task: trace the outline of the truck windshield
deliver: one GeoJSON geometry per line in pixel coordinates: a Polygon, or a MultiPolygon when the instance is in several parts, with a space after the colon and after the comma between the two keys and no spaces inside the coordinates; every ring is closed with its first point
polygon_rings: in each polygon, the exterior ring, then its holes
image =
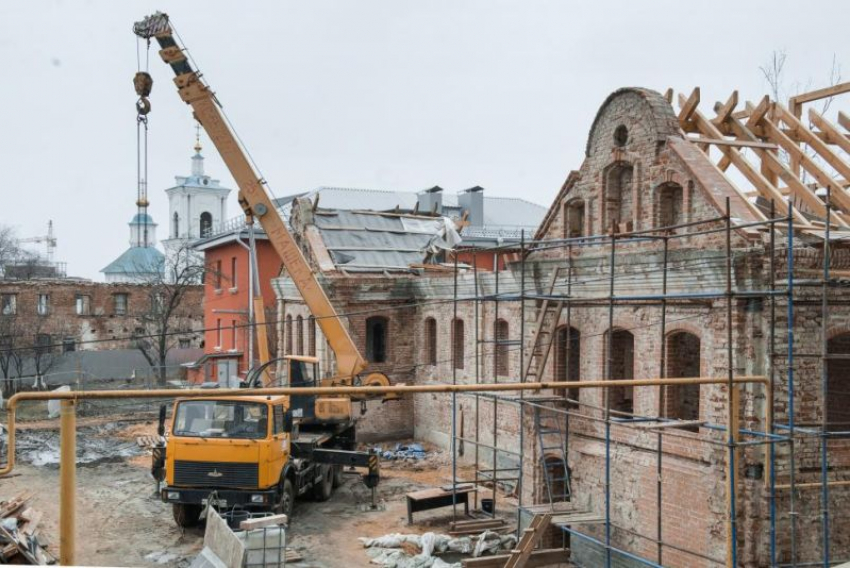
{"type": "Polygon", "coordinates": [[[267,405],[258,403],[234,401],[214,400],[183,401],[178,404],[173,435],[188,436],[226,438],[255,439],[265,438],[267,433],[268,417],[267,405]]]}

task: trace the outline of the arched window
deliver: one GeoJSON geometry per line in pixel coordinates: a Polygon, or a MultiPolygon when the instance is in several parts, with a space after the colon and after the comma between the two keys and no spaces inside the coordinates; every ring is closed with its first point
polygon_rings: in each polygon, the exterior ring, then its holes
{"type": "Polygon", "coordinates": [[[455,319],[453,322],[452,336],[453,354],[453,364],[455,369],[463,369],[465,352],[464,346],[465,342],[464,323],[462,319],[455,319]]]}
{"type": "Polygon", "coordinates": [[[626,164],[620,164],[613,167],[608,171],[605,182],[605,202],[604,206],[605,216],[605,231],[617,227],[618,232],[633,230],[634,207],[632,186],[633,174],[633,166],[626,164]]]}
{"type": "Polygon", "coordinates": [[[179,233],[179,214],[175,211],[173,215],[173,220],[172,237],[177,238],[180,236],[179,233]]]}
{"type": "Polygon", "coordinates": [[[498,377],[505,377],[509,375],[509,351],[508,347],[509,333],[509,329],[508,322],[503,319],[498,319],[495,323],[494,328],[495,344],[494,357],[495,375],[498,377]]]}
{"type": "MultiPolygon", "coordinates": [[[[604,367],[606,371],[606,379],[615,380],[630,380],[634,378],[634,336],[630,331],[614,329],[611,339],[611,348],[610,357],[608,352],[610,331],[606,332],[604,339],[605,343],[604,350],[605,356],[604,367]]],[[[606,389],[608,393],[608,407],[613,411],[630,414],[634,413],[633,396],[633,386],[606,389]]]]}
{"type": "Polygon", "coordinates": [[[303,317],[299,314],[296,319],[296,333],[297,355],[304,355],[304,334],[303,317]]]}
{"type": "Polygon", "coordinates": [[[316,319],[311,315],[308,319],[308,355],[312,356],[316,356],[316,319]]]}
{"type": "Polygon", "coordinates": [[[681,186],[677,184],[670,183],[659,187],[656,193],[657,203],[657,227],[666,227],[678,225],[685,222],[683,190],[681,186]]]}
{"type": "Polygon", "coordinates": [[[828,340],[827,345],[828,358],[826,362],[827,366],[827,399],[824,403],[827,421],[827,430],[833,432],[846,431],[850,430],[850,356],[850,333],[843,333],[828,340]]]}
{"type": "Polygon", "coordinates": [[[565,208],[564,231],[564,238],[571,238],[579,237],[584,235],[585,211],[585,205],[583,200],[579,199],[574,199],[566,204],[565,208]]]}
{"type": "MultiPolygon", "coordinates": [[[[668,335],[665,348],[666,362],[665,375],[670,378],[700,377],[700,338],[692,333],[677,331],[668,335]]],[[[699,419],[700,411],[700,385],[664,386],[663,406],[662,413],[665,417],[691,421],[699,419]]],[[[686,429],[697,430],[696,426],[690,426],[686,429]]]]}
{"type": "Polygon", "coordinates": [[[292,349],[293,345],[292,337],[293,333],[293,323],[291,315],[287,315],[285,319],[285,354],[290,355],[294,353],[292,349]]]}
{"type": "Polygon", "coordinates": [[[425,320],[425,340],[426,362],[428,365],[435,366],[437,363],[437,325],[436,320],[432,317],[430,317],[425,320]]]}
{"type": "Polygon", "coordinates": [[[366,320],[366,356],[369,361],[379,363],[387,361],[387,342],[388,320],[382,316],[372,316],[366,320]]]}
{"type": "Polygon", "coordinates": [[[208,212],[203,212],[200,216],[200,235],[202,238],[210,235],[212,230],[212,215],[208,212]]]}
{"type": "MultiPolygon", "coordinates": [[[[573,328],[569,328],[562,326],[557,329],[555,341],[555,373],[554,380],[560,382],[580,380],[580,332],[573,328]]],[[[562,393],[572,400],[578,400],[580,389],[574,388],[562,393]]]]}

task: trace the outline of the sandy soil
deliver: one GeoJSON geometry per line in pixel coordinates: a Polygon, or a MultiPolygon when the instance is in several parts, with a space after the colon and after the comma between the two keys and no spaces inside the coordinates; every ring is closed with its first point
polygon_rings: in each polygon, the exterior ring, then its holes
{"type": "MultiPolygon", "coordinates": [[[[116,461],[81,465],[77,471],[77,563],[86,565],[107,566],[186,566],[202,547],[203,528],[182,531],[173,523],[170,507],[160,502],[153,494],[155,486],[148,472],[150,461],[148,456],[136,456],[116,461]]],[[[443,485],[451,482],[451,469],[445,465],[445,456],[439,455],[420,464],[389,462],[382,467],[382,481],[378,490],[379,510],[369,511],[370,492],[362,484],[357,475],[348,475],[344,484],[328,502],[299,501],[288,536],[290,546],[302,553],[306,560],[297,566],[324,568],[342,566],[365,567],[371,566],[358,537],[375,537],[394,532],[419,533],[430,531],[444,532],[453,516],[450,508],[416,514],[414,525],[407,526],[404,493],[421,488],[443,485]]],[[[0,480],[0,501],[26,491],[34,492],[32,506],[44,513],[41,531],[48,539],[52,552],[58,555],[58,468],[51,466],[34,467],[25,463],[18,463],[14,477],[0,480]]],[[[114,439],[117,444],[125,444],[137,436],[155,433],[156,425],[153,420],[132,422],[102,435],[103,424],[109,424],[109,419],[80,419],[80,428],[90,427],[91,435],[114,439]]],[[[26,423],[28,430],[54,430],[58,425],[53,420],[26,423]]],[[[458,478],[463,479],[474,475],[470,469],[459,469],[458,478]]]]}

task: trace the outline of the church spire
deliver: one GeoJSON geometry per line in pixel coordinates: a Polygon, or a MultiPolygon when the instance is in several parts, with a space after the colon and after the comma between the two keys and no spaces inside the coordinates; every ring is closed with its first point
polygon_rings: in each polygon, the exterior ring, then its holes
{"type": "Polygon", "coordinates": [[[201,154],[202,147],[200,141],[200,124],[196,124],[196,142],[194,148],[196,153],[192,158],[192,175],[199,178],[204,176],[204,167],[203,162],[204,158],[201,154]]]}

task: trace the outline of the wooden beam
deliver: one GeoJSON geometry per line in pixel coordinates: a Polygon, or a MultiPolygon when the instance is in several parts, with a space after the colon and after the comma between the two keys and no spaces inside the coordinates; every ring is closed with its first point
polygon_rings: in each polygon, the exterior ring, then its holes
{"type": "Polygon", "coordinates": [[[845,152],[850,153],[850,140],[833,124],[814,109],[809,108],[809,118],[810,122],[819,128],[827,137],[829,142],[838,146],[845,152]]]}
{"type": "Polygon", "coordinates": [[[708,144],[720,146],[722,145],[726,146],[750,148],[757,148],[771,150],[777,150],[780,148],[775,144],[756,141],[751,141],[739,139],[732,140],[724,138],[723,139],[719,139],[700,137],[689,137],[686,139],[698,144],[708,144]]]}
{"type": "MultiPolygon", "coordinates": [[[[526,563],[524,567],[529,568],[549,566],[559,564],[566,564],[569,560],[569,549],[545,549],[533,551],[526,563]]],[[[462,566],[465,568],[504,568],[510,555],[496,555],[476,558],[471,558],[462,560],[462,566]]]]}
{"type": "Polygon", "coordinates": [[[672,105],[673,101],[674,92],[672,88],[668,88],[665,92],[664,97],[667,101],[669,103],[672,105]]]}
{"type": "MultiPolygon", "coordinates": [[[[727,156],[736,167],[759,192],[766,199],[774,201],[780,213],[787,214],[788,207],[781,193],[739,152],[738,148],[727,146],[717,146],[727,156]]],[[[704,135],[713,138],[723,138],[718,128],[702,115],[698,110],[694,109],[692,116],[693,121],[704,135]]],[[[795,220],[808,227],[809,223],[798,210],[794,209],[795,220]]]]}
{"type": "MultiPolygon", "coordinates": [[[[762,163],[762,174],[766,170],[770,172],[773,179],[779,178],[787,184],[788,192],[791,196],[800,200],[814,213],[826,219],[826,208],[824,202],[816,196],[813,190],[799,179],[778,157],[775,153],[762,148],[753,148],[762,163]]],[[[739,138],[749,141],[757,140],[756,136],[739,120],[732,119],[728,122],[739,138]]],[[[844,220],[838,216],[836,211],[831,211],[831,221],[841,227],[848,227],[844,220]]],[[[780,189],[780,193],[785,193],[780,189]]]]}
{"type": "Polygon", "coordinates": [[[789,105],[797,107],[805,103],[811,102],[845,93],[850,92],[850,82],[846,82],[835,85],[811,91],[793,96],[789,101],[789,105]]]}
{"type": "Polygon", "coordinates": [[[838,121],[841,126],[846,130],[850,131],[850,117],[842,111],[839,111],[838,116],[838,121]]]}
{"type": "Polygon", "coordinates": [[[679,98],[681,110],[678,117],[680,125],[683,129],[687,123],[688,124],[692,116],[697,109],[697,107],[700,101],[700,87],[695,87],[690,96],[686,99],[680,94],[679,98]]]}
{"type": "Polygon", "coordinates": [[[726,122],[734,110],[738,103],[738,91],[734,90],[725,104],[720,105],[719,103],[715,108],[717,115],[712,121],[712,123],[719,127],[726,122]]]}
{"type": "Polygon", "coordinates": [[[746,126],[749,128],[756,126],[766,115],[770,108],[770,99],[766,94],[755,107],[751,107],[750,103],[747,104],[747,109],[750,113],[747,119],[746,126]]]}
{"type": "Polygon", "coordinates": [[[796,117],[781,105],[776,104],[775,108],[778,118],[787,124],[791,129],[796,131],[801,140],[810,147],[833,168],[837,172],[846,179],[850,178],[850,165],[832,151],[826,143],[815,135],[796,117]]]}

